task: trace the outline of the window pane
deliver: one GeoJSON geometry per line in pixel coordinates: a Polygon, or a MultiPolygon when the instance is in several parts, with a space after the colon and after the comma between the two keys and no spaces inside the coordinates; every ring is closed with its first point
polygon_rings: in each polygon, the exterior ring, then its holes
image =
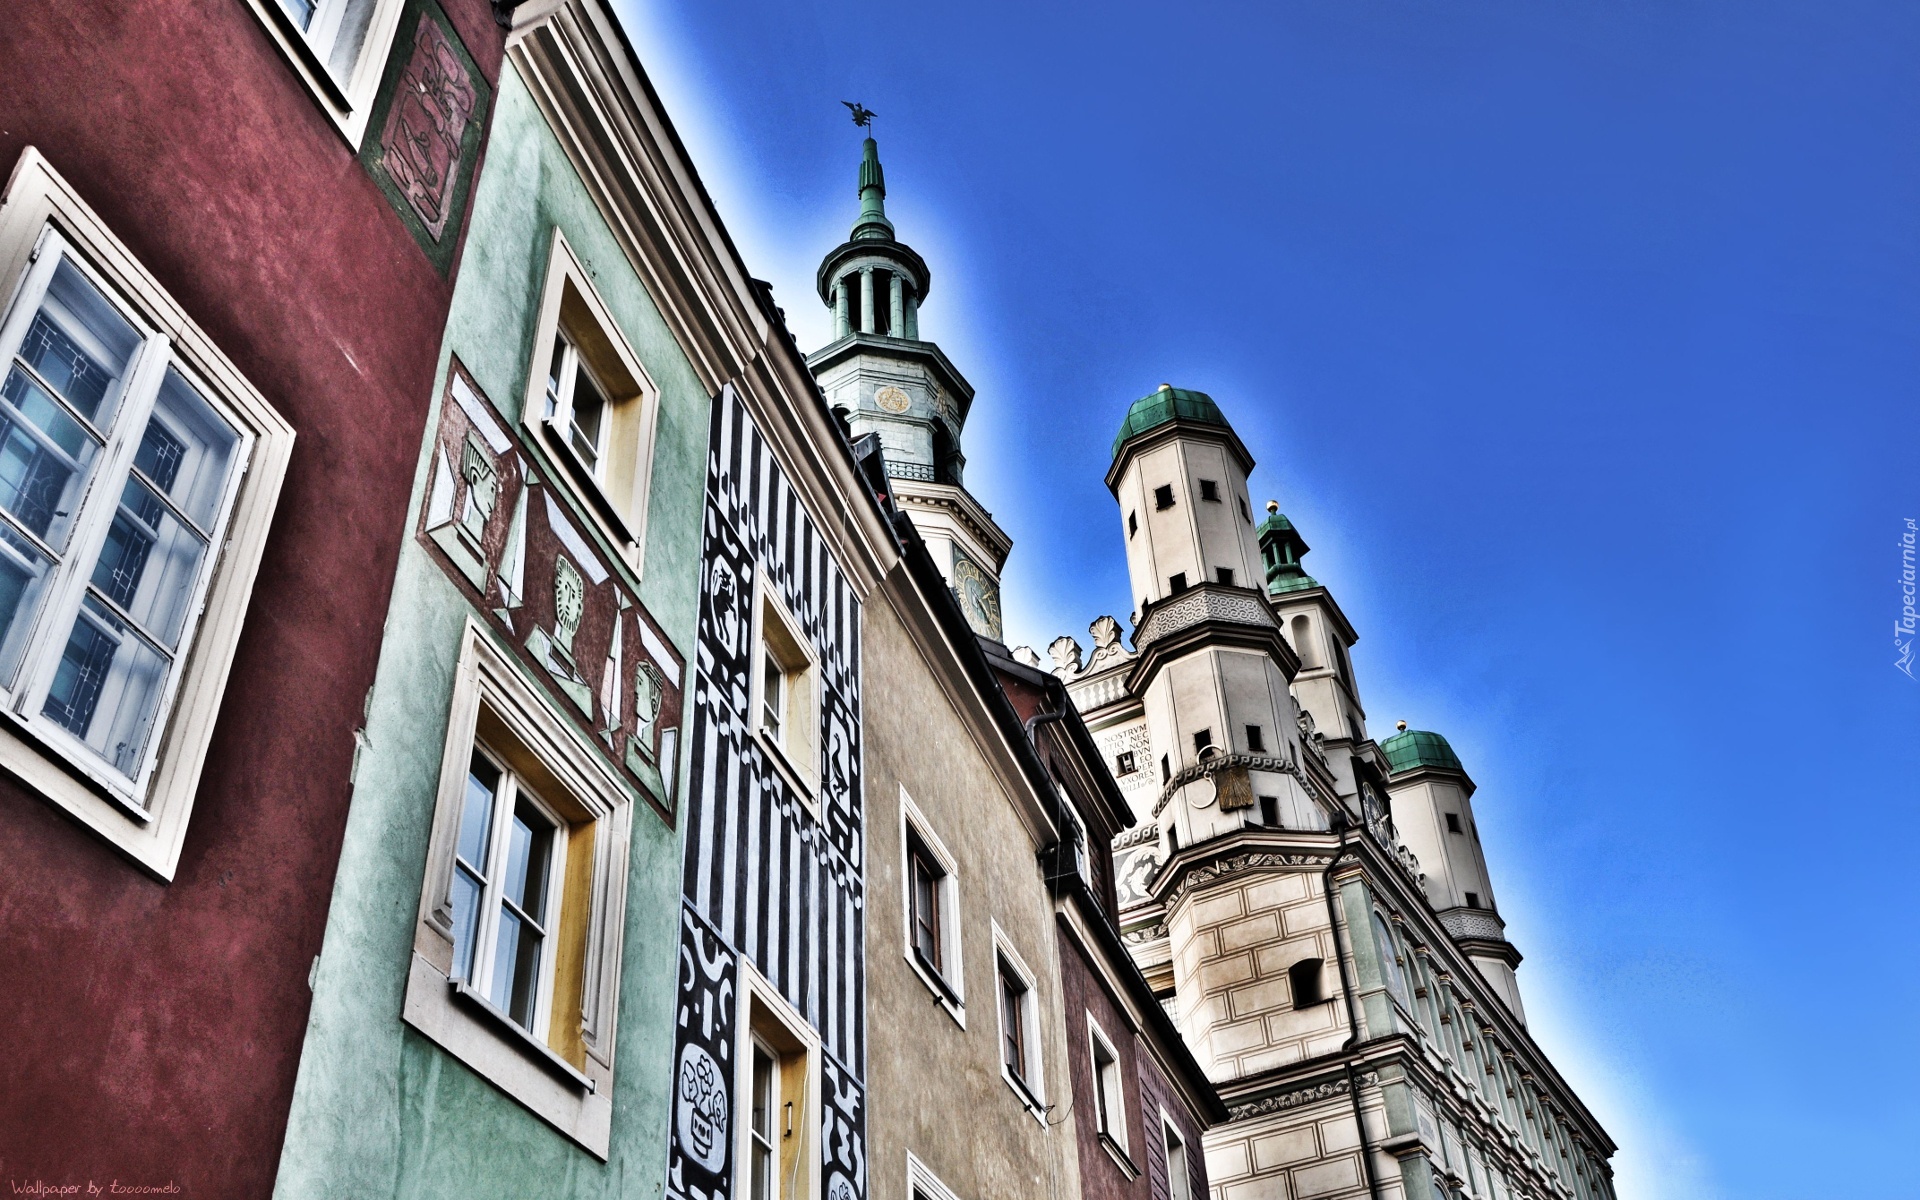
{"type": "Polygon", "coordinates": [[[0,686],[10,686],[19,663],[48,575],[50,562],[27,540],[0,521],[0,686]]]}
{"type": "Polygon", "coordinates": [[[492,1003],[524,1027],[530,1024],[531,988],[525,986],[530,980],[537,963],[539,946],[537,935],[530,940],[528,924],[510,908],[503,906],[499,918],[489,998],[492,1003]]]}
{"type": "Polygon", "coordinates": [[[487,841],[492,818],[492,805],[499,786],[500,772],[483,756],[475,754],[471,761],[458,841],[458,854],[483,875],[488,871],[487,841]]]}
{"type": "Polygon", "coordinates": [[[597,475],[602,449],[602,436],[606,413],[607,401],[584,367],[577,368],[572,401],[572,426],[570,437],[574,449],[585,465],[597,475]]]}
{"type": "Polygon", "coordinates": [[[171,512],[142,480],[131,476],[123,487],[119,505],[91,577],[92,584],[107,599],[170,649],[175,649],[188,614],[205,551],[205,541],[171,512]]]}
{"type": "Polygon", "coordinates": [[[217,517],[239,446],[238,432],[177,372],[169,369],[136,454],[134,467],[203,532],[210,531],[217,517]]]}
{"type": "Polygon", "coordinates": [[[97,439],[52,398],[51,394],[16,365],[12,368],[0,393],[6,402],[0,405],[0,505],[28,531],[48,542],[57,551],[64,551],[83,488],[100,448],[97,439]]]}
{"type": "Polygon", "coordinates": [[[565,364],[568,347],[564,337],[556,336],[554,343],[546,384],[546,417],[552,419],[559,411],[565,375],[565,364]]]}
{"type": "Polygon", "coordinates": [[[545,924],[544,901],[547,886],[554,828],[528,806],[522,804],[515,813],[510,829],[505,875],[502,884],[504,896],[534,922],[545,924]]]}
{"type": "Polygon", "coordinates": [[[68,260],[59,265],[18,354],[85,419],[102,428],[110,423],[119,398],[121,382],[141,338],[113,306],[68,260]]]}
{"type": "Polygon", "coordinates": [[[146,742],[169,662],[135,631],[107,609],[96,596],[88,595],[76,619],[43,708],[43,714],[72,733],[128,778],[134,774],[146,742]]]}
{"type": "Polygon", "coordinates": [[[280,0],[283,6],[301,30],[305,31],[310,27],[316,6],[315,0],[280,0]]]}
{"type": "Polygon", "coordinates": [[[482,897],[482,883],[463,866],[456,863],[451,897],[453,913],[454,956],[452,977],[459,980],[471,980],[482,897]]]}

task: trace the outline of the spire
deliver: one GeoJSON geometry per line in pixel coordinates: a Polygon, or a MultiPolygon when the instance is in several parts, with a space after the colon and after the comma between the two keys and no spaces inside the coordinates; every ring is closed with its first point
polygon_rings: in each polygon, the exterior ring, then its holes
{"type": "Polygon", "coordinates": [[[859,194],[861,202],[861,212],[850,236],[852,240],[893,240],[894,230],[884,211],[885,183],[876,143],[872,137],[866,137],[863,144],[863,155],[859,173],[859,194]]]}
{"type": "Polygon", "coordinates": [[[1300,533],[1280,511],[1277,501],[1269,501],[1266,507],[1269,514],[1256,531],[1267,576],[1267,590],[1271,596],[1322,586],[1304,571],[1301,560],[1309,548],[1300,533]]]}

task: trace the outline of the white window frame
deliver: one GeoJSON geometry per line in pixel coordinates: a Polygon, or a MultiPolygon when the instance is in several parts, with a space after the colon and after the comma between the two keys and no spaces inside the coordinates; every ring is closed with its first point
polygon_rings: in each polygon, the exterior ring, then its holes
{"type": "Polygon", "coordinates": [[[958,1195],[935,1174],[919,1157],[910,1150],[906,1153],[907,1200],[959,1200],[958,1195]]]}
{"type": "Polygon", "coordinates": [[[577,496],[596,527],[638,579],[642,571],[661,392],[629,342],[561,228],[553,227],[522,411],[521,423],[534,433],[537,444],[550,457],[559,459],[558,481],[577,496]],[[572,378],[563,381],[562,404],[549,416],[548,383],[554,343],[563,336],[607,399],[598,461],[590,468],[580,460],[569,442],[572,378]],[[617,481],[610,477],[608,464],[616,461],[630,465],[632,477],[617,481]],[[616,422],[628,441],[615,444],[616,422]],[[595,345],[591,353],[582,350],[582,343],[590,337],[595,345]]]}
{"type": "MultiPolygon", "coordinates": [[[[402,1014],[405,1021],[600,1159],[609,1154],[627,870],[636,794],[471,616],[461,637],[422,894],[402,1014]],[[586,897],[553,892],[560,903],[585,905],[570,917],[563,908],[550,917],[543,1009],[531,1031],[513,1023],[484,1001],[485,993],[454,978],[454,930],[451,898],[455,855],[472,754],[488,727],[518,744],[584,814],[566,840],[577,843],[583,825],[593,826],[586,897]],[[555,995],[556,931],[576,918],[586,920],[579,1016],[581,1061],[576,1065],[547,1043],[555,995]]],[[[496,762],[502,751],[488,744],[496,762]]]]}
{"type": "Polygon", "coordinates": [[[1038,977],[1014,947],[996,920],[991,928],[995,957],[993,983],[997,1033],[993,1050],[1002,1078],[1032,1116],[1044,1124],[1046,1107],[1039,997],[1038,977]],[[1026,1076],[1017,1079],[1005,1063],[1006,1013],[1000,974],[1003,962],[1024,986],[1020,999],[1021,1009],[1022,1048],[1026,1062],[1026,1076]]]}
{"type": "Polygon", "coordinates": [[[1118,1049],[1091,1012],[1087,1010],[1085,1017],[1088,1033],[1089,1067],[1096,1132],[1102,1143],[1130,1176],[1137,1175],[1137,1168],[1131,1158],[1127,1116],[1129,1110],[1124,1068],[1118,1049]],[[1103,1053],[1108,1061],[1109,1074],[1102,1069],[1100,1062],[1103,1053]]]}
{"type": "Polygon", "coordinates": [[[819,653],[769,583],[770,572],[763,563],[756,568],[756,591],[753,612],[753,650],[750,704],[754,737],[810,809],[819,814],[821,679],[819,653]],[[768,728],[764,719],[767,685],[765,664],[770,652],[768,618],[778,623],[780,635],[793,646],[793,653],[773,649],[773,657],[784,658],[783,673],[795,681],[785,685],[784,714],[778,734],[768,728]]]}
{"type": "Polygon", "coordinates": [[[735,1053],[734,1174],[733,1196],[738,1200],[750,1198],[750,1124],[752,1049],[756,1041],[776,1052],[776,1097],[782,1096],[781,1084],[790,1076],[800,1083],[788,1126],[787,1098],[777,1098],[773,1122],[776,1148],[774,1200],[809,1200],[821,1193],[821,1045],[818,1033],[751,964],[740,963],[740,990],[735,1053]],[[780,1161],[785,1158],[793,1159],[796,1169],[783,1175],[780,1161]],[[790,1151],[784,1143],[795,1139],[790,1151]]]}
{"type": "MultiPolygon", "coordinates": [[[[50,720],[40,718],[34,699],[43,696],[88,581],[82,565],[94,562],[139,436],[122,431],[138,418],[131,408],[117,415],[109,441],[93,467],[92,486],[41,605],[17,687],[0,723],[0,767],[55,804],[155,877],[168,882],[176,870],[206,753],[293,442],[294,430],[250,384],[36,149],[28,147],[17,162],[0,205],[0,262],[9,331],[25,328],[42,279],[51,279],[56,255],[63,255],[107,295],[144,338],[128,367],[124,395],[159,386],[168,367],[175,368],[239,437],[230,473],[166,684],[156,707],[139,767],[128,779],[50,720]],[[104,508],[109,516],[95,523],[91,514],[104,508]]],[[[12,336],[0,339],[11,363],[12,336]]]]}
{"type": "Polygon", "coordinates": [[[486,873],[480,901],[480,917],[474,932],[473,960],[470,977],[453,983],[491,1004],[498,964],[498,933],[504,898],[499,858],[505,851],[518,804],[524,800],[552,830],[543,895],[545,900],[541,922],[540,960],[535,967],[532,1011],[526,1028],[537,1038],[537,1031],[550,1025],[558,933],[557,916],[565,902],[564,890],[570,823],[553,810],[501,754],[476,739],[472,751],[499,771],[504,786],[495,790],[487,839],[487,859],[493,869],[486,873]]]}
{"type": "Polygon", "coordinates": [[[1168,1200],[1193,1200],[1190,1141],[1162,1107],[1159,1113],[1164,1152],[1163,1157],[1167,1178],[1168,1200]],[[1180,1170],[1176,1176],[1172,1151],[1176,1143],[1180,1151],[1180,1170]]]}
{"type": "Polygon", "coordinates": [[[378,89],[407,0],[364,0],[364,24],[356,17],[353,28],[364,29],[354,47],[346,22],[354,0],[315,0],[315,12],[305,31],[281,0],[244,0],[288,63],[348,144],[358,151],[365,136],[378,89]]]}
{"type": "Polygon", "coordinates": [[[902,887],[903,957],[952,1019],[964,1030],[966,1023],[965,991],[959,894],[959,863],[902,784],[899,790],[902,887]],[[936,887],[941,935],[941,970],[935,975],[921,960],[916,948],[911,853],[912,842],[918,840],[944,872],[936,887]]]}

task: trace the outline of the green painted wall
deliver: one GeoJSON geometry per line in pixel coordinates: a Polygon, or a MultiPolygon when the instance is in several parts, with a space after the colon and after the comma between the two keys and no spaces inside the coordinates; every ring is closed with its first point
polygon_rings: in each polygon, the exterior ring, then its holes
{"type": "MultiPolygon", "coordinates": [[[[680,868],[678,836],[643,802],[634,805],[609,1161],[603,1164],[400,1020],[460,639],[470,606],[413,536],[403,543],[375,688],[370,698],[354,791],[276,1189],[280,1197],[643,1197],[657,1195],[664,1178],[680,868]]],[[[443,395],[450,356],[457,354],[489,397],[514,421],[524,393],[553,226],[561,228],[661,393],[641,598],[683,655],[691,660],[698,589],[698,558],[709,399],[512,66],[503,76],[442,352],[435,397],[443,395]]],[[[407,529],[417,529],[438,418],[437,399],[422,446],[407,529]]]]}

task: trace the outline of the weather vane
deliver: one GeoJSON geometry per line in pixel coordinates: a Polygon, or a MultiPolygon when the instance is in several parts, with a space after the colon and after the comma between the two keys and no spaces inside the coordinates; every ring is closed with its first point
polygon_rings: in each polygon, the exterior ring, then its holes
{"type": "Polygon", "coordinates": [[[859,103],[843,101],[842,103],[851,111],[853,121],[857,126],[870,128],[876,113],[859,103]]]}

